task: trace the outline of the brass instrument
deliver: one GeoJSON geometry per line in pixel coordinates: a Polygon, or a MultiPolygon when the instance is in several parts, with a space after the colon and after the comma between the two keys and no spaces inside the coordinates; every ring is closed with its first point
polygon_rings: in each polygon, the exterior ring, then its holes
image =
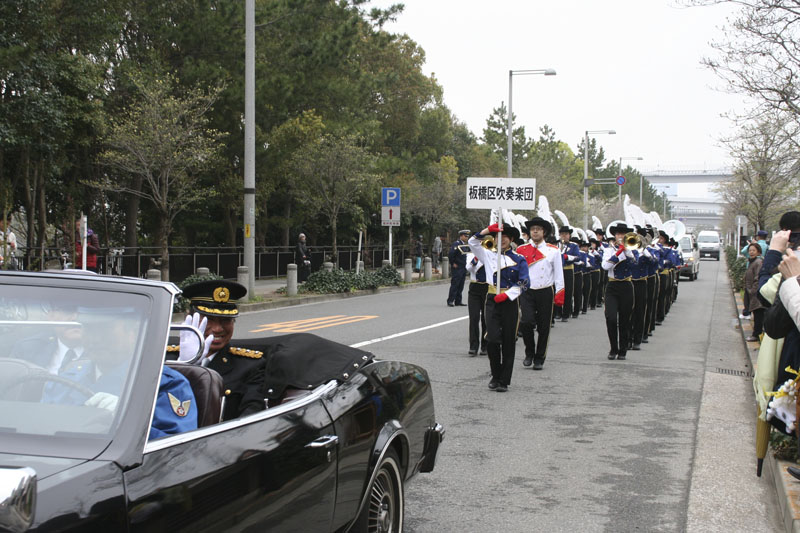
{"type": "Polygon", "coordinates": [[[642,238],[638,233],[634,232],[630,232],[624,235],[623,242],[626,250],[638,250],[643,248],[644,244],[642,238]]]}
{"type": "Polygon", "coordinates": [[[491,252],[495,252],[497,251],[494,237],[490,235],[487,235],[482,239],[481,246],[491,252]]]}

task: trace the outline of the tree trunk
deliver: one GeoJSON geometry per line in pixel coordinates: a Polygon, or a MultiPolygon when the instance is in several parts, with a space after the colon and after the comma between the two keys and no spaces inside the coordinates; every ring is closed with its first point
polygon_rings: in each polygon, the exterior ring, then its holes
{"type": "Polygon", "coordinates": [[[232,247],[236,247],[237,244],[236,239],[236,225],[234,220],[235,214],[234,210],[228,209],[226,212],[225,220],[225,224],[227,236],[226,242],[232,247]]]}
{"type": "MultiPolygon", "coordinates": [[[[140,199],[138,195],[129,193],[126,200],[125,215],[125,245],[126,249],[134,249],[138,248],[138,222],[140,199]]],[[[140,192],[142,184],[142,176],[134,176],[132,181],[131,188],[140,192]]]]}
{"type": "Polygon", "coordinates": [[[40,161],[35,167],[35,178],[37,183],[38,209],[37,244],[43,252],[46,245],[47,212],[46,195],[44,161],[40,161]]]}
{"type": "Polygon", "coordinates": [[[161,263],[160,268],[162,281],[169,281],[169,250],[168,246],[170,230],[169,215],[161,213],[159,217],[158,246],[160,250],[160,259],[161,263]]]}
{"type": "Polygon", "coordinates": [[[331,260],[335,266],[338,266],[338,259],[337,236],[337,219],[336,215],[331,217],[332,244],[332,256],[331,260]]]}
{"type": "Polygon", "coordinates": [[[283,231],[284,232],[282,245],[287,248],[290,244],[290,219],[292,210],[291,202],[288,198],[285,204],[284,213],[284,218],[283,222],[284,226],[283,231]]]}

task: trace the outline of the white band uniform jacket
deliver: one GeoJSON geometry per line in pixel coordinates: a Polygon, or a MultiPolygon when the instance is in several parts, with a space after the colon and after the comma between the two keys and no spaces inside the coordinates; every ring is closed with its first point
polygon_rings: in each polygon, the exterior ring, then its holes
{"type": "MultiPolygon", "coordinates": [[[[508,249],[501,257],[500,292],[507,294],[509,300],[515,301],[528,286],[528,270],[524,258],[508,249]]],[[[494,294],[494,289],[496,285],[495,274],[497,267],[497,253],[483,248],[481,239],[474,235],[467,241],[472,252],[484,266],[487,282],[490,282],[489,293],[494,294]]]]}
{"type": "Polygon", "coordinates": [[[528,263],[529,270],[530,286],[531,289],[540,289],[555,285],[555,294],[564,289],[564,282],[562,260],[561,254],[557,246],[551,245],[543,241],[537,245],[531,242],[517,248],[517,253],[525,258],[528,263]]]}

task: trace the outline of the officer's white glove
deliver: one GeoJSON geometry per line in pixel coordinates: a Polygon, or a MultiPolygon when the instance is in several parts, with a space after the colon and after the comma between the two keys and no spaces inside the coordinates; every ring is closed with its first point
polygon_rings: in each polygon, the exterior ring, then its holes
{"type": "Polygon", "coordinates": [[[104,392],[98,392],[86,401],[84,405],[114,412],[117,406],[119,400],[119,396],[104,392]]]}
{"type": "Polygon", "coordinates": [[[648,258],[652,258],[652,254],[650,253],[649,248],[645,248],[643,254],[644,256],[648,258]]]}
{"type": "Polygon", "coordinates": [[[626,248],[625,253],[626,257],[630,259],[633,259],[634,257],[633,253],[631,250],[627,250],[626,248]]]}
{"type": "MultiPolygon", "coordinates": [[[[192,331],[181,331],[180,336],[180,348],[179,361],[191,361],[196,355],[199,348],[199,339],[192,331]]],[[[207,325],[207,317],[203,316],[199,313],[194,313],[187,316],[183,324],[197,328],[202,333],[204,333],[207,325]]],[[[210,335],[204,339],[202,356],[198,363],[208,355],[214,336],[210,335]]]]}
{"type": "Polygon", "coordinates": [[[567,255],[567,259],[571,261],[574,261],[576,258],[576,256],[572,255],[567,255]]]}

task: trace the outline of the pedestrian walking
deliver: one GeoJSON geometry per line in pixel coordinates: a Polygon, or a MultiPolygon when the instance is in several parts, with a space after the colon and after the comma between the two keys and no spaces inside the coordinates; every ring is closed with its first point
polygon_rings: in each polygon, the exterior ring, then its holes
{"type": "MultiPolygon", "coordinates": [[[[99,240],[98,236],[92,229],[87,226],[86,233],[86,270],[98,272],[97,259],[97,255],[100,249],[99,240]]],[[[75,257],[73,263],[73,268],[81,268],[82,264],[82,257],[83,253],[81,227],[81,221],[77,220],[75,226],[76,233],[75,246],[75,257]]]]}
{"type": "Polygon", "coordinates": [[[456,306],[462,306],[467,305],[462,303],[462,296],[466,273],[466,257],[471,249],[467,243],[470,234],[470,230],[460,230],[459,237],[451,246],[448,254],[451,270],[451,283],[447,300],[447,305],[451,307],[456,306]]]}
{"type": "Polygon", "coordinates": [[[419,234],[414,246],[415,264],[414,272],[422,273],[422,262],[424,251],[423,236],[419,234]]]}

